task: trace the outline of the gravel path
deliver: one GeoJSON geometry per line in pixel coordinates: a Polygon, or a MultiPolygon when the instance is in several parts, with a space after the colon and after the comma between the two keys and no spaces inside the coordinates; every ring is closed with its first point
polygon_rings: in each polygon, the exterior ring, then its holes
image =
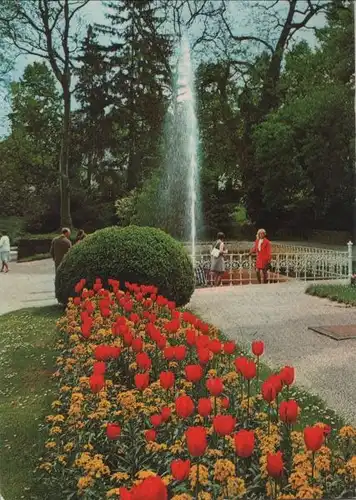
{"type": "Polygon", "coordinates": [[[214,324],[232,339],[248,344],[254,339],[262,339],[266,345],[265,361],[274,368],[286,364],[295,365],[297,384],[322,397],[328,405],[356,425],[356,340],[336,341],[308,330],[309,326],[345,324],[356,324],[356,308],[349,308],[327,300],[305,295],[306,284],[301,282],[289,282],[284,284],[239,286],[197,290],[191,300],[190,307],[205,320],[214,324]]]}

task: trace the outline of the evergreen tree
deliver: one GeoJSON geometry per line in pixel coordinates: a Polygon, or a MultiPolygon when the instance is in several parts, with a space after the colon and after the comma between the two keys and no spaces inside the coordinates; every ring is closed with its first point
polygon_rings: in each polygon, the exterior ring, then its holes
{"type": "Polygon", "coordinates": [[[117,146],[114,152],[126,174],[126,184],[129,191],[137,187],[158,163],[159,140],[166,108],[166,102],[170,79],[169,59],[171,52],[171,43],[169,37],[159,33],[159,28],[164,22],[152,0],[119,0],[105,3],[108,9],[107,16],[110,26],[99,26],[100,32],[111,37],[111,44],[105,49],[110,61],[111,77],[111,86],[109,94],[109,102],[112,106],[109,114],[113,127],[113,139],[117,141],[117,146]]]}

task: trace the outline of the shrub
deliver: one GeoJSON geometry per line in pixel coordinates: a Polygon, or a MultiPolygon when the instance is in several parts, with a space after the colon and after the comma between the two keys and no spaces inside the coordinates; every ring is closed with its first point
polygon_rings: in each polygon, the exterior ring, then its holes
{"type": "Polygon", "coordinates": [[[266,378],[259,362],[264,350],[263,342],[253,342],[251,354],[244,356],[234,342],[224,342],[217,329],[203,322],[189,312],[174,311],[163,297],[147,301],[147,297],[156,292],[152,287],[128,286],[130,294],[124,294],[112,280],[109,290],[101,291],[102,283],[98,282],[93,290],[87,291],[81,281],[76,289],[81,294],[69,302],[65,317],[59,321],[62,354],[57,360],[57,376],[61,388],[46,421],[46,448],[39,465],[41,479],[52,500],[59,498],[113,498],[191,500],[215,499],[282,500],[301,498],[346,498],[354,495],[356,428],[337,426],[333,417],[306,401],[293,386],[295,373],[292,367],[285,367],[266,378]],[[167,488],[156,478],[159,489],[142,491],[147,483],[140,483],[154,474],[161,477],[167,488]],[[126,491],[120,487],[130,489],[132,496],[126,491]],[[138,484],[143,484],[138,495],[138,484]]]}
{"type": "Polygon", "coordinates": [[[152,284],[158,287],[159,293],[164,295],[170,300],[175,301],[177,305],[183,305],[188,302],[194,290],[194,276],[193,269],[190,259],[183,246],[161,230],[145,227],[130,226],[123,228],[114,227],[102,229],[91,235],[69,252],[58,269],[56,280],[56,296],[61,303],[66,304],[69,297],[73,295],[75,285],[82,277],[86,277],[90,287],[98,276],[106,283],[109,278],[118,279],[123,284],[127,281],[136,282],[142,284],[152,284]]]}

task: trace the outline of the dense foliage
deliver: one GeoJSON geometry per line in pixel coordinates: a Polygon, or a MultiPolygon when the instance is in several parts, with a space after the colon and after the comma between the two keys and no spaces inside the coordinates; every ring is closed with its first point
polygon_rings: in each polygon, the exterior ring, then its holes
{"type": "Polygon", "coordinates": [[[46,450],[39,465],[41,481],[54,500],[69,495],[84,498],[115,498],[135,500],[155,500],[268,499],[291,500],[299,498],[345,498],[354,496],[356,472],[356,428],[338,425],[321,407],[304,403],[293,386],[295,374],[293,367],[287,366],[267,377],[261,373],[260,359],[264,351],[263,341],[253,341],[251,355],[245,356],[233,341],[223,341],[218,331],[188,312],[180,312],[152,286],[127,285],[127,292],[120,291],[118,281],[110,280],[110,289],[103,289],[101,280],[96,280],[93,289],[87,290],[84,278],[76,285],[76,297],[70,301],[65,316],[59,321],[61,354],[57,361],[60,390],[46,419],[46,450]]]}
{"type": "Polygon", "coordinates": [[[69,297],[73,295],[76,284],[84,275],[91,287],[98,276],[106,283],[111,279],[118,279],[123,283],[134,280],[141,284],[153,284],[158,287],[159,292],[181,306],[188,303],[194,290],[194,275],[191,260],[184,247],[170,236],[158,229],[146,227],[129,226],[124,228],[111,227],[97,231],[72,248],[59,267],[56,277],[56,297],[65,305],[69,297]]]}
{"type": "MultiPolygon", "coordinates": [[[[345,0],[274,2],[232,2],[227,10],[225,0],[210,2],[190,2],[116,0],[102,3],[105,23],[88,27],[86,33],[76,33],[76,50],[71,56],[72,73],[76,76],[71,92],[79,106],[70,112],[68,178],[58,177],[58,161],[64,169],[61,153],[63,117],[63,97],[54,84],[57,77],[49,60],[29,64],[20,80],[11,85],[10,133],[0,142],[0,195],[3,215],[26,215],[29,230],[48,232],[57,229],[61,218],[59,207],[64,203],[58,192],[64,181],[70,183],[72,224],[91,230],[116,223],[166,227],[161,207],[156,203],[162,196],[162,133],[172,93],[171,60],[174,36],[186,28],[191,39],[196,67],[197,112],[200,131],[201,204],[204,217],[200,228],[207,235],[221,228],[229,234],[251,223],[266,226],[272,231],[282,228],[296,234],[312,229],[347,230],[351,227],[353,196],[354,125],[353,114],[353,14],[354,4],[345,0]],[[248,21],[242,37],[235,27],[236,20],[245,17],[248,21]],[[303,27],[315,27],[315,36],[304,37],[303,27]]],[[[38,15],[35,5],[24,2],[22,6],[23,42],[35,44],[36,37],[25,15],[38,15]]],[[[9,34],[6,22],[9,6],[0,22],[0,29],[9,34]]],[[[55,5],[43,0],[55,22],[55,5]]],[[[17,39],[8,50],[16,50],[17,39]]]]}

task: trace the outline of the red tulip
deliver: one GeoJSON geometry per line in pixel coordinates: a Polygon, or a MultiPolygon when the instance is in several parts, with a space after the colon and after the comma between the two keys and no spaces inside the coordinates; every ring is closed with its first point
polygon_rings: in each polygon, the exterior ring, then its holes
{"type": "Polygon", "coordinates": [[[315,452],[319,450],[323,444],[324,442],[324,429],[318,426],[313,426],[315,427],[306,427],[304,430],[304,438],[305,444],[308,450],[315,452]]]}
{"type": "Polygon", "coordinates": [[[177,361],[182,361],[185,359],[186,355],[186,346],[182,345],[181,346],[177,346],[174,348],[174,352],[175,358],[177,361]]]}
{"type": "Polygon", "coordinates": [[[227,397],[225,397],[221,399],[221,404],[222,408],[226,409],[229,408],[230,402],[229,398],[227,397]]]}
{"type": "Polygon", "coordinates": [[[148,373],[145,373],[141,374],[136,374],[134,378],[136,387],[140,390],[142,391],[148,387],[149,383],[149,375],[148,373]]]}
{"type": "Polygon", "coordinates": [[[166,360],[170,361],[174,359],[175,351],[174,352],[174,347],[168,346],[167,348],[166,346],[163,352],[163,355],[166,360]]]}
{"type": "Polygon", "coordinates": [[[90,387],[92,392],[95,393],[99,393],[103,388],[105,384],[105,381],[103,376],[101,375],[94,374],[90,376],[89,381],[90,387]]]}
{"type": "Polygon", "coordinates": [[[210,342],[210,337],[207,335],[200,335],[196,337],[196,345],[197,349],[203,348],[207,348],[210,342]]]}
{"type": "Polygon", "coordinates": [[[195,346],[196,338],[196,334],[194,330],[186,330],[186,341],[187,343],[191,348],[194,344],[195,346]]]}
{"type": "Polygon", "coordinates": [[[289,386],[293,384],[295,377],[295,372],[294,368],[289,366],[285,366],[280,372],[280,377],[283,384],[289,386]]]}
{"type": "Polygon", "coordinates": [[[254,450],[255,442],[254,432],[246,430],[239,430],[234,436],[234,440],[236,455],[242,458],[247,458],[251,456],[254,450]]]}
{"type": "Polygon", "coordinates": [[[132,500],[132,495],[130,491],[126,488],[123,487],[119,488],[119,496],[120,500],[132,500]]]}
{"type": "Polygon", "coordinates": [[[106,428],[106,432],[108,439],[113,440],[117,439],[120,436],[121,432],[121,428],[119,425],[112,423],[108,423],[106,428]]]}
{"type": "Polygon", "coordinates": [[[210,399],[208,398],[201,398],[198,400],[198,404],[197,409],[200,416],[205,417],[209,416],[212,411],[212,404],[210,399]]]}
{"type": "Polygon", "coordinates": [[[211,395],[215,397],[219,396],[223,391],[224,390],[224,386],[220,378],[212,378],[207,380],[206,385],[207,388],[211,395]]]}
{"type": "Polygon", "coordinates": [[[242,376],[247,380],[251,380],[255,377],[257,372],[256,365],[253,361],[249,360],[246,360],[246,361],[242,367],[241,372],[242,376]]]}
{"type": "Polygon", "coordinates": [[[276,391],[277,395],[282,391],[283,386],[281,378],[278,374],[273,374],[268,377],[265,382],[271,383],[274,387],[276,391]]]}
{"type": "Polygon", "coordinates": [[[288,400],[290,401],[285,401],[281,402],[279,409],[279,412],[280,418],[283,422],[291,424],[295,423],[298,417],[299,409],[297,402],[293,400],[288,400]]]}
{"type": "Polygon", "coordinates": [[[270,476],[275,478],[279,478],[282,475],[284,466],[283,461],[283,456],[282,454],[279,450],[277,453],[273,454],[269,453],[267,456],[267,471],[270,476]]]}
{"type": "Polygon", "coordinates": [[[199,348],[197,351],[198,358],[200,363],[204,365],[208,363],[210,359],[210,352],[208,348],[199,348]]]}
{"type": "Polygon", "coordinates": [[[260,357],[264,352],[264,342],[262,341],[253,341],[252,344],[252,351],[255,356],[260,357]]]}
{"type": "Polygon", "coordinates": [[[230,355],[234,353],[236,348],[236,346],[235,342],[231,341],[227,342],[226,342],[223,347],[225,353],[230,355]]]}
{"type": "Polygon", "coordinates": [[[185,368],[185,375],[188,381],[195,383],[199,381],[203,376],[203,370],[201,366],[199,365],[187,365],[185,368]]]}
{"type": "Polygon", "coordinates": [[[221,353],[222,347],[222,346],[221,342],[217,339],[212,339],[214,340],[211,340],[208,347],[209,347],[210,351],[214,353],[214,354],[218,354],[221,353]]]}
{"type": "Polygon", "coordinates": [[[147,478],[143,481],[139,485],[134,487],[131,491],[131,500],[168,500],[168,495],[167,488],[162,479],[158,476],[152,476],[147,478]]]}
{"type": "Polygon", "coordinates": [[[230,435],[233,431],[236,424],[236,419],[234,418],[230,415],[219,415],[213,418],[213,426],[216,433],[221,436],[230,435]]]}
{"type": "Polygon", "coordinates": [[[145,438],[148,442],[156,440],[157,434],[155,430],[154,429],[150,429],[145,431],[145,438]]]}
{"type": "Polygon", "coordinates": [[[174,479],[179,481],[183,481],[188,478],[190,471],[190,460],[179,460],[179,459],[171,462],[171,469],[172,475],[174,479]]]}
{"type": "Polygon", "coordinates": [[[235,367],[237,372],[241,374],[245,367],[248,360],[246,357],[239,357],[234,360],[235,367]]]}
{"type": "Polygon", "coordinates": [[[143,349],[143,342],[141,338],[139,337],[133,339],[131,346],[134,352],[138,353],[142,351],[143,349]]]}
{"type": "Polygon", "coordinates": [[[188,450],[191,456],[196,457],[200,457],[205,453],[207,446],[207,441],[206,428],[199,426],[195,427],[189,427],[185,433],[188,450]]]}
{"type": "Polygon", "coordinates": [[[165,372],[161,372],[160,375],[160,384],[163,389],[168,390],[173,387],[175,380],[175,376],[173,372],[167,371],[165,372]]]}
{"type": "Polygon", "coordinates": [[[149,370],[151,366],[152,363],[150,358],[147,353],[143,352],[141,352],[136,355],[136,362],[138,367],[143,370],[149,370]]]}
{"type": "Polygon", "coordinates": [[[93,374],[95,375],[99,375],[103,376],[105,374],[106,368],[106,363],[102,361],[97,361],[99,362],[95,362],[93,366],[93,374]]]}
{"type": "Polygon", "coordinates": [[[161,413],[162,421],[165,422],[170,418],[171,414],[171,409],[168,407],[163,407],[161,411],[161,413]]]}
{"type": "Polygon", "coordinates": [[[262,385],[261,390],[263,398],[266,402],[270,403],[276,399],[277,393],[275,387],[272,383],[265,381],[262,385]]]}
{"type": "Polygon", "coordinates": [[[162,418],[161,414],[155,414],[150,417],[150,421],[153,427],[159,427],[162,423],[162,418]]]}
{"type": "Polygon", "coordinates": [[[182,418],[187,418],[193,414],[194,410],[194,403],[192,399],[188,396],[183,395],[183,396],[178,397],[175,402],[175,407],[177,415],[182,418]]]}

